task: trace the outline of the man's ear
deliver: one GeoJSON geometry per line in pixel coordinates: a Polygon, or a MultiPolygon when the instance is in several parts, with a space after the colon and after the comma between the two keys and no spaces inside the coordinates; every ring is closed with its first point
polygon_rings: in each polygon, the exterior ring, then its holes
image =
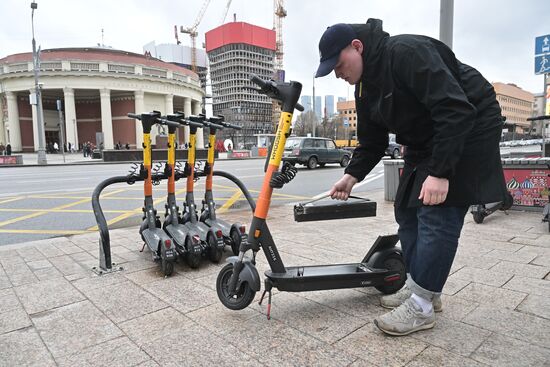
{"type": "Polygon", "coordinates": [[[363,46],[362,42],[358,39],[353,39],[351,43],[352,47],[357,50],[361,55],[363,51],[363,46]]]}

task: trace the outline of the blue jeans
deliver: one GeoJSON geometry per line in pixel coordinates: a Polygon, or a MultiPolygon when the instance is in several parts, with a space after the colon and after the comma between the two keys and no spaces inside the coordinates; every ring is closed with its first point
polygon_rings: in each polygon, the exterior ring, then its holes
{"type": "Polygon", "coordinates": [[[398,232],[408,274],[407,285],[412,292],[431,301],[435,295],[440,294],[446,281],[456,253],[458,242],[468,207],[422,206],[409,209],[403,206],[395,209],[396,220],[399,225],[398,232]]]}

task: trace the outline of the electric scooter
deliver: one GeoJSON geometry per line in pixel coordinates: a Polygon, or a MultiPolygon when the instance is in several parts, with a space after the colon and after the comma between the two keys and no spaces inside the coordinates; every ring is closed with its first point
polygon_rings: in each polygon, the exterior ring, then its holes
{"type": "Polygon", "coordinates": [[[273,188],[282,186],[280,178],[285,172],[278,172],[287,138],[290,134],[293,109],[304,110],[297,102],[301,92],[302,85],[297,82],[282,82],[266,81],[254,76],[250,80],[259,87],[258,92],[281,102],[282,110],[272,150],[266,160],[268,164],[247,239],[241,242],[238,256],[228,257],[228,264],[223,267],[218,275],[216,286],[218,296],[223,305],[232,310],[245,309],[253,300],[256,292],[260,290],[260,279],[255,264],[255,257],[260,248],[265,252],[270,268],[265,274],[265,288],[260,303],[268,292],[267,318],[270,319],[272,287],[282,291],[297,292],[373,286],[384,294],[394,293],[403,287],[406,277],[406,271],[401,249],[395,246],[398,240],[398,235],[379,236],[371,248],[361,262],[352,264],[345,264],[285,267],[270,232],[266,221],[271,199],[273,188]],[[244,256],[251,249],[252,257],[244,256]]]}
{"type": "MultiPolygon", "coordinates": [[[[224,248],[224,244],[223,235],[221,230],[214,231],[205,224],[199,221],[194,199],[195,164],[196,154],[196,135],[198,126],[204,126],[205,115],[189,116],[188,119],[190,123],[190,130],[187,162],[185,166],[185,173],[187,177],[186,188],[186,198],[183,207],[181,219],[189,229],[197,233],[200,239],[202,247],[202,253],[206,253],[209,259],[215,263],[219,262],[223,254],[224,248]]],[[[188,262],[191,267],[198,267],[202,256],[194,252],[187,255],[188,262]]]]}
{"type": "Polygon", "coordinates": [[[471,213],[473,217],[475,223],[479,224],[483,223],[484,219],[488,216],[497,211],[500,210],[505,212],[511,208],[513,204],[513,198],[511,194],[507,191],[504,201],[486,204],[479,204],[471,206],[471,213]]]}
{"type": "MultiPolygon", "coordinates": [[[[160,119],[160,112],[155,111],[150,113],[146,113],[139,115],[128,112],[128,117],[140,120],[143,128],[143,163],[140,169],[140,176],[144,177],[144,205],[143,210],[144,214],[142,223],[139,232],[144,243],[150,249],[154,261],[160,260],[163,273],[167,276],[172,274],[177,255],[176,249],[170,238],[163,230],[156,210],[153,205],[152,189],[153,183],[153,176],[151,168],[152,164],[152,150],[150,133],[152,126],[156,123],[161,123],[160,119]]],[[[170,126],[179,126],[179,124],[166,121],[163,124],[170,126]]]]}
{"type": "Polygon", "coordinates": [[[239,251],[239,247],[242,240],[246,235],[246,230],[245,226],[239,223],[230,224],[216,216],[216,209],[213,197],[212,187],[213,179],[213,174],[215,155],[215,143],[216,131],[225,128],[231,128],[241,130],[240,126],[225,122],[223,116],[214,116],[203,122],[209,129],[209,140],[207,161],[203,172],[207,174],[204,200],[202,202],[202,206],[200,220],[211,228],[216,231],[221,230],[225,244],[230,246],[234,255],[238,255],[239,251]]]}
{"type": "Polygon", "coordinates": [[[178,124],[202,127],[202,125],[184,119],[184,113],[177,113],[175,114],[166,116],[166,120],[171,121],[177,125],[168,125],[168,155],[164,173],[168,179],[167,184],[167,201],[165,207],[165,219],[163,223],[163,228],[173,241],[175,243],[178,254],[186,258],[190,267],[195,268],[199,266],[203,247],[201,246],[200,237],[195,231],[182,223],[177,204],[175,194],[175,181],[181,178],[185,177],[185,173],[178,170],[176,166],[176,147],[175,134],[178,124]]]}

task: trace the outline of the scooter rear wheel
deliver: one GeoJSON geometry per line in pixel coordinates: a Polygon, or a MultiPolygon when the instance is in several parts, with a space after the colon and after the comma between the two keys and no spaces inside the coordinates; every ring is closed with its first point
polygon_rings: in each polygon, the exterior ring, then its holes
{"type": "Polygon", "coordinates": [[[193,249],[193,245],[192,241],[190,237],[187,237],[185,241],[185,247],[187,251],[186,260],[188,264],[191,268],[195,269],[199,267],[201,261],[201,257],[202,257],[200,253],[194,253],[193,249]]]}
{"type": "Polygon", "coordinates": [[[396,292],[401,289],[404,285],[406,280],[406,273],[405,264],[402,256],[393,253],[389,255],[378,260],[374,265],[375,268],[383,269],[387,269],[393,272],[398,272],[400,275],[400,279],[390,283],[392,284],[375,286],[377,290],[385,294],[392,294],[396,292]]]}
{"type": "Polygon", "coordinates": [[[170,260],[165,259],[161,259],[161,268],[165,276],[169,276],[173,273],[174,267],[174,262],[170,260]]]}
{"type": "Polygon", "coordinates": [[[216,287],[218,296],[223,305],[229,309],[234,310],[241,310],[247,307],[254,299],[256,292],[251,289],[248,283],[242,282],[236,295],[231,296],[229,290],[229,282],[233,272],[233,264],[228,264],[222,268],[217,278],[216,287]]]}
{"type": "Polygon", "coordinates": [[[207,237],[208,251],[208,256],[211,262],[218,263],[221,259],[223,255],[223,248],[218,247],[218,244],[216,238],[212,235],[210,233],[207,237]]]}
{"type": "Polygon", "coordinates": [[[235,256],[238,256],[241,242],[242,242],[242,237],[238,230],[234,228],[230,230],[231,246],[232,251],[235,256]]]}

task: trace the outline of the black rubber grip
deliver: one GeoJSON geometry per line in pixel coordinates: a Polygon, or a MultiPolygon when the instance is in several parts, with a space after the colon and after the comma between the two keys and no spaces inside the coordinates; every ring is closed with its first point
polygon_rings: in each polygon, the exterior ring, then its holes
{"type": "Polygon", "coordinates": [[[299,103],[296,103],[295,107],[298,111],[302,112],[304,111],[304,107],[299,103]]]}
{"type": "Polygon", "coordinates": [[[241,130],[242,128],[241,126],[229,123],[225,123],[227,124],[225,126],[229,128],[232,128],[237,130],[241,130]]]}
{"type": "Polygon", "coordinates": [[[181,126],[179,123],[162,118],[158,118],[157,121],[159,123],[163,125],[170,126],[168,127],[180,128],[181,126]]]}
{"type": "Polygon", "coordinates": [[[136,114],[132,113],[128,113],[127,116],[131,118],[141,120],[141,115],[136,114]]]}
{"type": "Polygon", "coordinates": [[[257,85],[261,88],[264,88],[266,86],[266,82],[262,79],[255,75],[253,75],[250,80],[251,80],[251,82],[257,85]]]}

